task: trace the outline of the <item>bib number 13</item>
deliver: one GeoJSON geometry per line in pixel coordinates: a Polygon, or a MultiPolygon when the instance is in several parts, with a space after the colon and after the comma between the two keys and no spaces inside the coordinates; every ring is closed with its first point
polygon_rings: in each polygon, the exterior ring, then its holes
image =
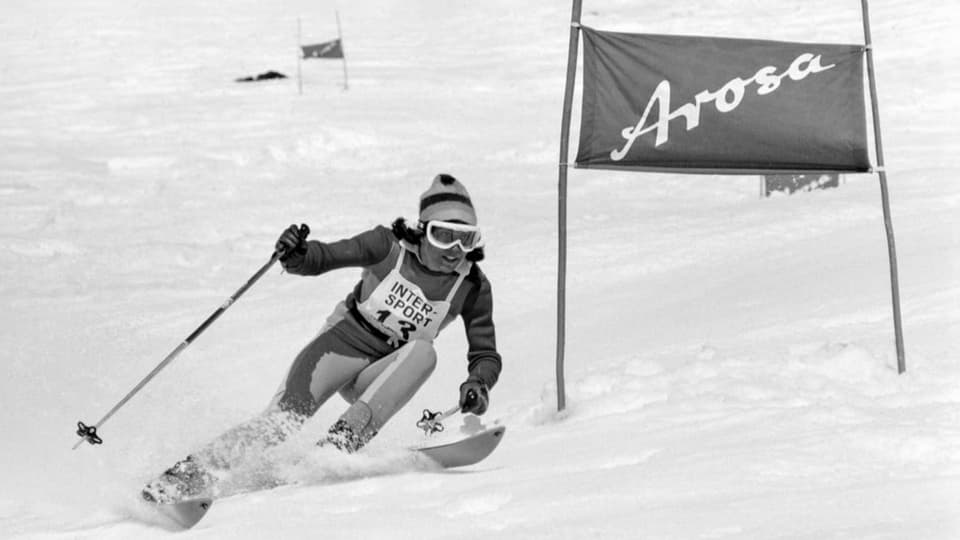
{"type": "Polygon", "coordinates": [[[398,330],[400,334],[400,338],[404,341],[409,341],[410,333],[418,329],[416,325],[406,320],[398,319],[394,317],[395,320],[388,324],[388,320],[392,314],[392,312],[387,310],[379,310],[377,313],[377,320],[385,327],[398,330]]]}

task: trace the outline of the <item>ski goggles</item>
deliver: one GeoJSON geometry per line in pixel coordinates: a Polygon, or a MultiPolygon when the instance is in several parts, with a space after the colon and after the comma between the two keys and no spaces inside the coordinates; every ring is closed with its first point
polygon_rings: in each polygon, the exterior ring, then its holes
{"type": "Polygon", "coordinates": [[[442,250],[450,249],[457,245],[465,252],[469,252],[483,245],[481,234],[478,226],[464,224],[440,221],[429,221],[426,225],[426,237],[430,244],[442,250]]]}

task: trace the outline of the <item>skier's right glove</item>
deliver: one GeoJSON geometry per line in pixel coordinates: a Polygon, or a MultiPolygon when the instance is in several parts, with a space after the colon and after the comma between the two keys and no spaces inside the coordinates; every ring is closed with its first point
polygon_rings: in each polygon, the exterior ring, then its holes
{"type": "Polygon", "coordinates": [[[460,411],[465,414],[469,414],[481,415],[485,413],[488,407],[489,401],[489,392],[487,387],[477,379],[470,378],[460,385],[460,396],[459,401],[460,411]]]}
{"type": "Polygon", "coordinates": [[[275,250],[281,254],[280,261],[283,262],[295,255],[304,255],[306,252],[306,237],[309,231],[305,224],[300,226],[293,224],[290,227],[283,231],[276,243],[275,250]]]}

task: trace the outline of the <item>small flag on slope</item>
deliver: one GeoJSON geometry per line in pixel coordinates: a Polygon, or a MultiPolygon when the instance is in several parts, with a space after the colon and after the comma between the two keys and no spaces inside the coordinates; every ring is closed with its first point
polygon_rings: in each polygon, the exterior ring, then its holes
{"type": "Polygon", "coordinates": [[[304,59],[317,58],[343,58],[344,56],[340,38],[326,42],[312,45],[301,46],[304,59]]]}

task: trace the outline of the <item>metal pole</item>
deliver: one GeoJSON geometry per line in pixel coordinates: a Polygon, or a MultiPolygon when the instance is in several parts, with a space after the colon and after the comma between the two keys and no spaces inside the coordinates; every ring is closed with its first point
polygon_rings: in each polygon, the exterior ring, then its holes
{"type": "Polygon", "coordinates": [[[865,45],[872,110],[876,155],[880,185],[885,227],[889,254],[892,298],[898,368],[898,373],[903,374],[906,369],[899,294],[898,276],[895,243],[891,217],[888,188],[882,146],[879,111],[872,50],[872,39],[870,30],[868,0],[861,0],[865,45]]]}
{"type": "Polygon", "coordinates": [[[573,0],[569,41],[567,72],[563,106],[559,163],[558,198],[558,269],[556,359],[557,399],[558,412],[565,409],[564,357],[565,353],[565,296],[567,244],[567,180],[570,121],[578,55],[580,24],[582,0],[573,0]]]}
{"type": "Polygon", "coordinates": [[[302,51],[301,24],[301,20],[299,16],[297,22],[297,70],[298,90],[300,95],[302,95],[302,72],[301,68],[303,52],[302,51]]]}
{"type": "Polygon", "coordinates": [[[344,79],[344,90],[348,90],[348,77],[347,70],[346,57],[342,35],[340,20],[339,15],[339,10],[335,11],[338,30],[338,37],[339,43],[341,50],[343,63],[344,79]]]}
{"type": "MultiPolygon", "coordinates": [[[[163,369],[170,363],[236,301],[277,262],[285,252],[275,251],[268,262],[261,267],[251,278],[231,296],[192,333],[170,353],[144,378],[95,424],[89,427],[80,425],[88,431],[77,431],[82,438],[74,445],[73,449],[77,449],[84,440],[94,443],[94,440],[100,441],[96,434],[96,430],[100,427],[136,394],[163,369]]],[[[305,225],[301,225],[300,230],[301,238],[305,239],[309,232],[309,228],[305,225]]]]}

